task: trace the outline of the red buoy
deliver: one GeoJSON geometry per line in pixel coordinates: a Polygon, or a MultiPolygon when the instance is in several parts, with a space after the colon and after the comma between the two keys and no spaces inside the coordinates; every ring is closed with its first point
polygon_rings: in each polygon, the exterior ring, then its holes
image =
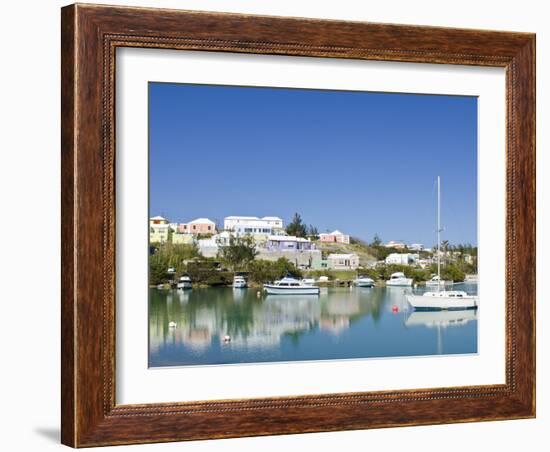
{"type": "Polygon", "coordinates": [[[395,313],[399,312],[398,311],[398,308],[395,304],[392,308],[392,312],[395,313]]]}

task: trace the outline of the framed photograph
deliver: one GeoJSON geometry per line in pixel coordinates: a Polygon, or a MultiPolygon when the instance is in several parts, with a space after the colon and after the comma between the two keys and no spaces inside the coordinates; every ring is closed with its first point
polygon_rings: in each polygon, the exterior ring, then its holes
{"type": "Polygon", "coordinates": [[[535,38],[534,34],[75,4],[62,8],[62,443],[77,447],[526,418],[535,417],[535,38]]]}

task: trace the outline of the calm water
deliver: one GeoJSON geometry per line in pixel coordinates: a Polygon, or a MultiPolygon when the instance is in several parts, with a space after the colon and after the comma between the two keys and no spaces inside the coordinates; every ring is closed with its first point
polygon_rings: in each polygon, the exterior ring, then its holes
{"type": "MultiPolygon", "coordinates": [[[[168,366],[313,360],[473,353],[477,353],[477,311],[427,312],[412,312],[404,296],[404,288],[337,288],[321,289],[321,296],[295,296],[262,295],[258,298],[256,289],[209,288],[184,291],[150,289],[149,332],[150,339],[149,366],[168,366]],[[169,322],[177,322],[177,328],[169,328],[169,322]],[[232,337],[229,343],[223,342],[226,335],[232,337]]],[[[477,293],[477,285],[463,285],[456,287],[471,293],[477,293]]]]}

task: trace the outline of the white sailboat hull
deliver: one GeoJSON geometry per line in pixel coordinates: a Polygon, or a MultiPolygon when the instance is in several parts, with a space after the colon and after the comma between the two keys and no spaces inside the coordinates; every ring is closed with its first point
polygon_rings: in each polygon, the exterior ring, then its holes
{"type": "Polygon", "coordinates": [[[413,280],[412,278],[398,278],[400,279],[395,279],[386,281],[386,286],[395,287],[405,287],[412,286],[413,280]]]}
{"type": "Polygon", "coordinates": [[[410,305],[416,310],[455,310],[476,309],[478,306],[478,296],[473,296],[453,297],[439,293],[437,296],[415,295],[407,295],[406,298],[410,305]]]}
{"type": "Polygon", "coordinates": [[[267,294],[282,295],[319,295],[320,291],[319,287],[312,286],[292,287],[281,287],[269,284],[265,284],[264,288],[267,294]]]}

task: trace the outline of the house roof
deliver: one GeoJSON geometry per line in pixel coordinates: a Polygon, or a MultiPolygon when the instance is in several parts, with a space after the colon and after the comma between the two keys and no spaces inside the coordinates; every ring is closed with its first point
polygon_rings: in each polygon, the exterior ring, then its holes
{"type": "Polygon", "coordinates": [[[341,236],[346,235],[341,232],[342,231],[336,230],[332,231],[334,232],[326,233],[322,233],[318,235],[325,235],[334,236],[338,235],[341,236]]]}
{"type": "Polygon", "coordinates": [[[278,217],[274,216],[265,216],[260,219],[264,220],[277,221],[282,221],[282,219],[278,217]]]}
{"type": "Polygon", "coordinates": [[[188,224],[205,224],[210,224],[214,225],[215,223],[209,219],[207,218],[199,218],[189,222],[188,224]]]}
{"type": "Polygon", "coordinates": [[[165,218],[161,216],[153,216],[155,217],[151,217],[150,220],[162,220],[167,221],[166,218],[165,218]]]}
{"type": "Polygon", "coordinates": [[[259,218],[255,216],[228,216],[224,218],[224,220],[239,219],[255,220],[259,220],[259,218]]]}

